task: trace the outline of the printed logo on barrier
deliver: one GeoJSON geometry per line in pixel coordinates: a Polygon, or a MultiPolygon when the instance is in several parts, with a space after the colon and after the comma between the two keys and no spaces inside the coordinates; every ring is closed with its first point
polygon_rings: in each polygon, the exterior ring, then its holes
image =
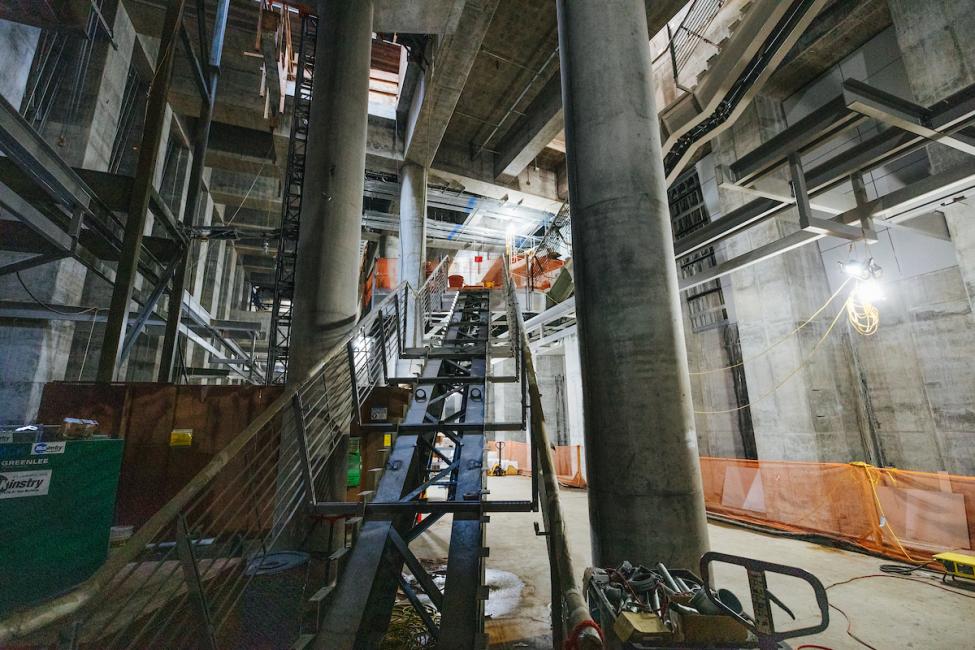
{"type": "Polygon", "coordinates": [[[65,452],[66,444],[65,442],[41,442],[32,444],[31,455],[63,454],[65,452]]]}
{"type": "Polygon", "coordinates": [[[39,471],[4,472],[0,473],[0,499],[48,495],[52,470],[39,471]]]}

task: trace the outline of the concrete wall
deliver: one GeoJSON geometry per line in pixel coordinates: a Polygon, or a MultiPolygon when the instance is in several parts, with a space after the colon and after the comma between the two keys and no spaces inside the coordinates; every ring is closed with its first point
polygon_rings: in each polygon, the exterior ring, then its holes
{"type": "MultiPolygon", "coordinates": [[[[967,199],[943,208],[945,224],[952,241],[957,266],[929,272],[903,284],[907,316],[920,370],[912,387],[920,393],[916,413],[918,435],[902,436],[904,447],[913,442],[918,456],[926,452],[929,467],[967,474],[975,474],[975,413],[972,406],[972,396],[975,392],[975,369],[971,365],[973,324],[972,302],[975,291],[975,206],[967,199]]],[[[921,4],[904,0],[889,0],[897,43],[910,89],[916,101],[927,106],[975,83],[975,45],[970,38],[975,29],[975,15],[970,2],[959,0],[935,0],[921,4]]],[[[928,151],[932,173],[942,172],[969,157],[940,145],[930,145],[928,151]]],[[[889,362],[878,349],[878,356],[889,362]]]]}
{"type": "Polygon", "coordinates": [[[543,354],[536,354],[534,358],[537,379],[549,438],[555,445],[569,445],[568,420],[566,400],[566,379],[565,356],[562,347],[543,354]]]}
{"type": "MultiPolygon", "coordinates": [[[[730,294],[738,322],[758,458],[822,461],[843,461],[864,456],[855,411],[848,403],[853,390],[845,348],[837,337],[829,336],[813,355],[812,350],[829,328],[836,310],[827,311],[796,335],[788,336],[826,301],[830,292],[821,256],[815,248],[807,247],[730,275],[730,294]]],[[[728,164],[782,130],[786,125],[780,105],[759,96],[733,127],[719,137],[713,147],[717,164],[728,164]]],[[[796,216],[790,212],[786,218],[771,220],[726,241],[715,253],[718,260],[733,257],[797,230],[796,216]]],[[[711,215],[714,221],[751,198],[740,193],[719,189],[720,213],[711,215]]],[[[712,404],[695,402],[695,411],[719,410],[723,404],[712,404]]],[[[720,348],[709,355],[711,359],[726,360],[720,348]]]]}
{"type": "MultiPolygon", "coordinates": [[[[731,320],[738,323],[759,458],[824,461],[872,460],[874,436],[879,442],[881,458],[889,465],[910,469],[975,474],[975,415],[971,405],[975,387],[975,367],[969,361],[973,353],[972,306],[975,286],[975,206],[963,201],[905,223],[918,231],[880,228],[878,242],[868,247],[830,238],[727,276],[723,284],[731,320]],[[839,265],[848,259],[873,256],[883,268],[886,299],[880,303],[881,325],[876,335],[865,337],[850,329],[837,301],[799,334],[792,334],[845,280],[839,265]],[[812,352],[839,312],[841,317],[816,352],[812,352]]],[[[963,37],[975,29],[968,2],[915,3],[908,0],[891,0],[893,25],[781,103],[760,97],[732,129],[721,136],[697,168],[712,221],[750,199],[716,186],[714,164],[728,163],[837,96],[845,79],[860,79],[878,88],[929,105],[975,81],[975,47],[963,37]]],[[[741,428],[734,411],[738,404],[729,372],[691,375],[700,453],[721,456],[743,456],[741,428]]],[[[881,196],[960,161],[960,155],[937,144],[865,175],[868,197],[881,196]]],[[[726,366],[728,358],[719,329],[692,333],[684,300],[687,353],[692,374],[726,366]]],[[[717,246],[718,262],[797,230],[797,216],[791,212],[717,246]]],[[[569,441],[581,442],[581,398],[575,341],[569,337],[564,346],[569,441]]],[[[869,122],[803,157],[807,166],[874,136],[883,126],[869,122]]],[[[848,183],[832,192],[834,197],[853,192],[848,183]]]]}
{"type": "MultiPolygon", "coordinates": [[[[142,53],[142,48],[158,48],[156,39],[138,37],[125,5],[120,3],[105,15],[112,24],[117,49],[102,39],[94,41],[87,75],[83,79],[79,111],[71,117],[63,109],[74,86],[65,83],[42,135],[70,166],[107,171],[117,130],[129,67],[134,58],[154,60],[154,52],[142,53]]],[[[0,414],[0,423],[21,423],[34,419],[45,382],[59,380],[94,379],[105,328],[103,324],[55,320],[28,320],[0,322],[0,400],[5,405],[0,414]]],[[[95,308],[104,316],[111,297],[111,286],[71,259],[21,272],[21,278],[39,302],[56,305],[78,305],[95,308]]],[[[0,74],[0,93],[18,108],[22,102],[40,30],[0,20],[0,54],[5,62],[0,74]]],[[[209,279],[210,288],[220,287],[207,307],[215,318],[226,318],[242,298],[243,278],[237,253],[230,244],[220,242],[220,251],[229,250],[209,279]]],[[[160,337],[157,333],[140,335],[121,372],[129,380],[154,381],[160,363],[160,337]]],[[[185,127],[173,111],[169,110],[155,181],[158,188],[166,181],[176,181],[173,203],[174,214],[181,215],[186,189],[187,174],[174,176],[164,168],[166,148],[171,137],[186,139],[185,127]]],[[[191,259],[191,278],[188,289],[198,297],[208,285],[203,277],[211,248],[206,243],[194,245],[193,254],[202,259],[191,259]]],[[[34,301],[14,275],[0,277],[0,300],[34,301]]],[[[188,365],[205,363],[205,354],[198,354],[193,343],[186,343],[188,365]]],[[[203,223],[210,223],[215,204],[207,192],[203,223]]],[[[23,258],[24,254],[0,251],[0,265],[23,258]]],[[[145,234],[163,234],[150,213],[145,234]]],[[[135,291],[147,293],[152,289],[139,281],[135,291]]],[[[190,166],[190,156],[185,156],[184,167],[190,166]]]]}
{"type": "Polygon", "coordinates": [[[4,57],[4,65],[0,67],[0,94],[18,110],[25,93],[30,67],[38,42],[40,32],[38,28],[0,19],[0,41],[3,45],[4,57]]]}
{"type": "MultiPolygon", "coordinates": [[[[874,257],[884,269],[885,300],[880,304],[881,324],[877,334],[866,338],[850,330],[842,317],[825,343],[800,373],[769,394],[808,354],[837,312],[838,303],[797,337],[745,365],[759,457],[798,460],[871,460],[870,435],[878,437],[882,458],[890,465],[913,469],[975,474],[975,420],[970,399],[975,392],[975,369],[966,361],[972,353],[972,276],[967,263],[975,261],[975,232],[968,230],[975,217],[966,201],[905,224],[953,240],[949,241],[901,229],[880,229],[878,243],[867,248],[831,238],[730,275],[728,296],[741,331],[744,358],[756,356],[807,317],[845,280],[839,265],[850,258],[874,257]]],[[[916,3],[907,0],[890,2],[896,28],[886,30],[778,106],[768,101],[759,102],[715,145],[715,154],[698,165],[713,219],[748,199],[716,188],[707,169],[715,162],[727,162],[839,95],[843,79],[856,78],[884,90],[928,105],[975,81],[975,49],[959,34],[971,32],[970,3],[916,3]]],[[[869,198],[888,193],[958,161],[958,154],[934,145],[865,176],[869,198]]],[[[718,415],[697,415],[697,426],[702,453],[738,455],[735,425],[718,415]]],[[[796,230],[794,215],[768,222],[718,248],[719,261],[796,230]]],[[[733,401],[728,377],[691,377],[697,410],[717,410],[733,401]]],[[[707,332],[687,335],[691,371],[702,360],[712,367],[725,359],[713,334],[707,332]]],[[[875,135],[881,127],[872,123],[852,131],[803,158],[807,166],[875,135]]],[[[851,193],[849,183],[833,194],[851,193]]]]}

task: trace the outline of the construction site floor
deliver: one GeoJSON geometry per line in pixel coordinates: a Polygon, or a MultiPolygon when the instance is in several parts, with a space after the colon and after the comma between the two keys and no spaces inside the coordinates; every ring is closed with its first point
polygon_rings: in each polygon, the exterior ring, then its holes
{"type": "MultiPolygon", "coordinates": [[[[769,535],[734,526],[711,524],[709,528],[712,550],[744,555],[803,568],[815,574],[827,586],[852,579],[856,580],[828,588],[830,602],[847,614],[853,633],[868,645],[861,645],[847,634],[848,621],[837,610],[831,610],[828,630],[816,636],[789,640],[794,649],[808,643],[832,649],[872,647],[878,650],[892,648],[969,648],[975,635],[975,599],[942,591],[940,579],[920,572],[910,580],[879,573],[879,565],[891,561],[793,539],[769,535]],[[883,577],[859,578],[879,574],[883,577]]],[[[536,537],[531,522],[542,521],[539,514],[493,513],[487,531],[490,550],[488,583],[497,602],[488,604],[503,614],[491,617],[486,624],[492,648],[551,648],[549,621],[550,586],[544,537],[536,537]],[[511,584],[524,583],[513,595],[511,584]]],[[[585,490],[562,489],[561,499],[569,529],[569,541],[576,569],[581,573],[589,563],[590,553],[587,494],[585,490]]],[[[775,624],[787,627],[808,625],[815,610],[811,591],[803,582],[772,578],[768,587],[794,610],[799,620],[795,624],[777,611],[775,624]]],[[[446,555],[450,519],[445,518],[413,545],[418,556],[434,563],[446,555]]],[[[490,500],[526,498],[530,491],[530,479],[523,477],[489,478],[490,500]]],[[[746,575],[718,571],[717,585],[731,588],[743,601],[747,600],[746,575]]],[[[964,593],[975,596],[975,589],[964,593]]]]}

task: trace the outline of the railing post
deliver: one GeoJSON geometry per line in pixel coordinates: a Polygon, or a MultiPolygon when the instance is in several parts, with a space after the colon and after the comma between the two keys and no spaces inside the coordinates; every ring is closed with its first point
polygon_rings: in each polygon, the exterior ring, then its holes
{"type": "Polygon", "coordinates": [[[669,23],[666,27],[668,42],[668,46],[672,67],[672,72],[675,86],[680,87],[678,68],[674,43],[674,39],[669,23]]]}
{"type": "Polygon", "coordinates": [[[311,465],[311,461],[308,449],[308,443],[306,435],[306,426],[300,393],[296,393],[292,399],[292,406],[297,428],[297,442],[303,477],[307,490],[308,505],[315,505],[317,502],[316,490],[311,465]]]}
{"type": "Polygon", "coordinates": [[[378,318],[380,333],[379,339],[380,341],[380,348],[383,377],[384,384],[388,384],[389,377],[388,372],[387,358],[386,337],[385,315],[383,314],[382,310],[379,311],[378,318]]]}
{"type": "Polygon", "coordinates": [[[354,415],[357,422],[360,422],[360,414],[361,408],[360,397],[357,380],[357,376],[355,360],[355,351],[353,343],[355,337],[348,341],[347,346],[349,365],[351,388],[354,399],[355,411],[354,415]]]}
{"type": "Polygon", "coordinates": [[[398,293],[394,295],[394,306],[396,318],[397,344],[397,361],[403,354],[403,344],[401,337],[405,328],[402,326],[399,302],[399,296],[398,293]]]}
{"type": "Polygon", "coordinates": [[[190,539],[187,523],[184,515],[180,513],[177,518],[177,551],[188,593],[196,608],[203,630],[202,634],[204,645],[212,650],[217,650],[215,634],[204,589],[190,539]]]}

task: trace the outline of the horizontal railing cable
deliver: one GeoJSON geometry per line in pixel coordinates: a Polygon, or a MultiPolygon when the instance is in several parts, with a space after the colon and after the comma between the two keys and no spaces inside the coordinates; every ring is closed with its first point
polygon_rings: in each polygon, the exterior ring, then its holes
{"type": "Polygon", "coordinates": [[[296,514],[309,502],[329,460],[371,391],[395,376],[395,366],[406,347],[406,334],[411,319],[418,324],[419,335],[413,343],[422,343],[426,324],[434,321],[445,302],[449,259],[443,260],[417,291],[404,282],[384,298],[298,382],[290,385],[158,511],[89,578],[64,595],[0,618],[0,645],[46,643],[55,636],[72,646],[113,647],[168,647],[232,645],[237,625],[227,626],[255,575],[247,566],[261,562],[289,528],[296,514]]]}

